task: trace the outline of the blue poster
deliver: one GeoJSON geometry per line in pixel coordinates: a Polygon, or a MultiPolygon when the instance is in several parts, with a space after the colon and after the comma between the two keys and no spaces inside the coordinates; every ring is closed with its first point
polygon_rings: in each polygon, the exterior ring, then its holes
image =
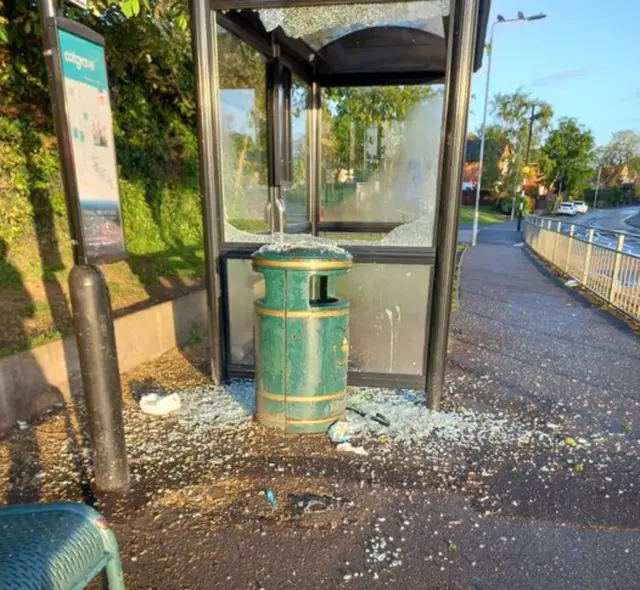
{"type": "Polygon", "coordinates": [[[74,168],[81,213],[85,251],[90,262],[96,262],[121,258],[126,254],[120,204],[116,157],[104,48],[100,45],[63,30],[59,29],[59,44],[65,96],[67,119],[72,146],[74,168]]]}

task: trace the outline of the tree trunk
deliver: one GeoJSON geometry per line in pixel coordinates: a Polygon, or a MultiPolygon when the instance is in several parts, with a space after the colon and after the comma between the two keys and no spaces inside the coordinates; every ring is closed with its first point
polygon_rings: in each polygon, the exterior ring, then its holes
{"type": "Polygon", "coordinates": [[[247,152],[249,144],[249,136],[245,135],[242,149],[239,154],[236,169],[234,183],[236,187],[240,187],[242,180],[242,176],[246,162],[247,152]]]}

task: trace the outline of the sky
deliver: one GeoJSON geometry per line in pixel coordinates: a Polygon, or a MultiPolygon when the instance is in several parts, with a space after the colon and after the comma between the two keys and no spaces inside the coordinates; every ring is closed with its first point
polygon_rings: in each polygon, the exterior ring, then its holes
{"type": "MultiPolygon", "coordinates": [[[[593,132],[598,145],[606,145],[615,131],[623,129],[640,130],[640,0],[492,0],[489,29],[499,13],[506,18],[516,18],[518,10],[528,15],[544,12],[548,18],[538,21],[498,24],[495,29],[489,99],[498,92],[509,93],[519,88],[552,105],[555,120],[561,117],[575,117],[593,132]]],[[[473,76],[471,112],[469,118],[469,131],[476,131],[481,125],[486,83],[487,57],[485,52],[482,69],[473,76]]],[[[486,121],[491,122],[491,110],[486,121]]]]}
{"type": "Polygon", "coordinates": [[[223,127],[226,132],[232,132],[250,135],[255,141],[256,137],[255,129],[251,120],[251,114],[254,104],[255,91],[252,89],[227,89],[220,91],[221,111],[221,115],[223,127]]]}
{"type": "MultiPolygon", "coordinates": [[[[251,117],[251,113],[254,107],[255,95],[255,89],[223,89],[220,93],[221,109],[221,115],[224,128],[226,132],[233,132],[250,135],[256,141],[256,132],[251,117]]],[[[298,116],[293,116],[292,121],[292,141],[297,141],[305,135],[306,131],[306,121],[305,114],[301,112],[298,116]]]]}

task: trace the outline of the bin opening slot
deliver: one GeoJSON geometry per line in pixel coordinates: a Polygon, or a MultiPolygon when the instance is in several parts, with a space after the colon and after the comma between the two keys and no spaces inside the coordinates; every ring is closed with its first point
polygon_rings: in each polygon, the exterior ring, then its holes
{"type": "Polygon", "coordinates": [[[326,275],[312,275],[309,280],[309,302],[311,306],[317,306],[324,305],[336,302],[336,298],[331,296],[329,290],[329,277],[326,275]]]}

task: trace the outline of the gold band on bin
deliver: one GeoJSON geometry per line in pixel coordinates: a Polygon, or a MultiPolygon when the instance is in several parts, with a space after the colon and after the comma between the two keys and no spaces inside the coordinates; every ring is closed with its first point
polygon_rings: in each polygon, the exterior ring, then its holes
{"type": "Polygon", "coordinates": [[[266,267],[299,270],[329,270],[349,268],[353,265],[351,260],[324,260],[304,259],[278,260],[272,260],[259,258],[253,260],[253,267],[266,267]]]}
{"type": "Polygon", "coordinates": [[[272,420],[264,416],[260,416],[260,422],[264,424],[269,424],[279,426],[283,424],[298,425],[328,424],[335,422],[335,421],[344,419],[344,412],[343,414],[335,415],[329,418],[313,419],[296,419],[288,418],[280,420],[272,420]]]}
{"type": "Polygon", "coordinates": [[[305,396],[296,396],[284,394],[276,394],[262,391],[258,391],[258,395],[264,398],[275,401],[284,401],[306,403],[326,401],[336,399],[347,397],[347,391],[338,392],[325,395],[305,396]]]}
{"type": "Polygon", "coordinates": [[[333,317],[345,315],[349,314],[349,308],[347,307],[323,309],[319,308],[308,310],[298,311],[269,309],[257,305],[254,307],[256,314],[261,315],[278,317],[295,318],[318,317],[333,317]]]}

